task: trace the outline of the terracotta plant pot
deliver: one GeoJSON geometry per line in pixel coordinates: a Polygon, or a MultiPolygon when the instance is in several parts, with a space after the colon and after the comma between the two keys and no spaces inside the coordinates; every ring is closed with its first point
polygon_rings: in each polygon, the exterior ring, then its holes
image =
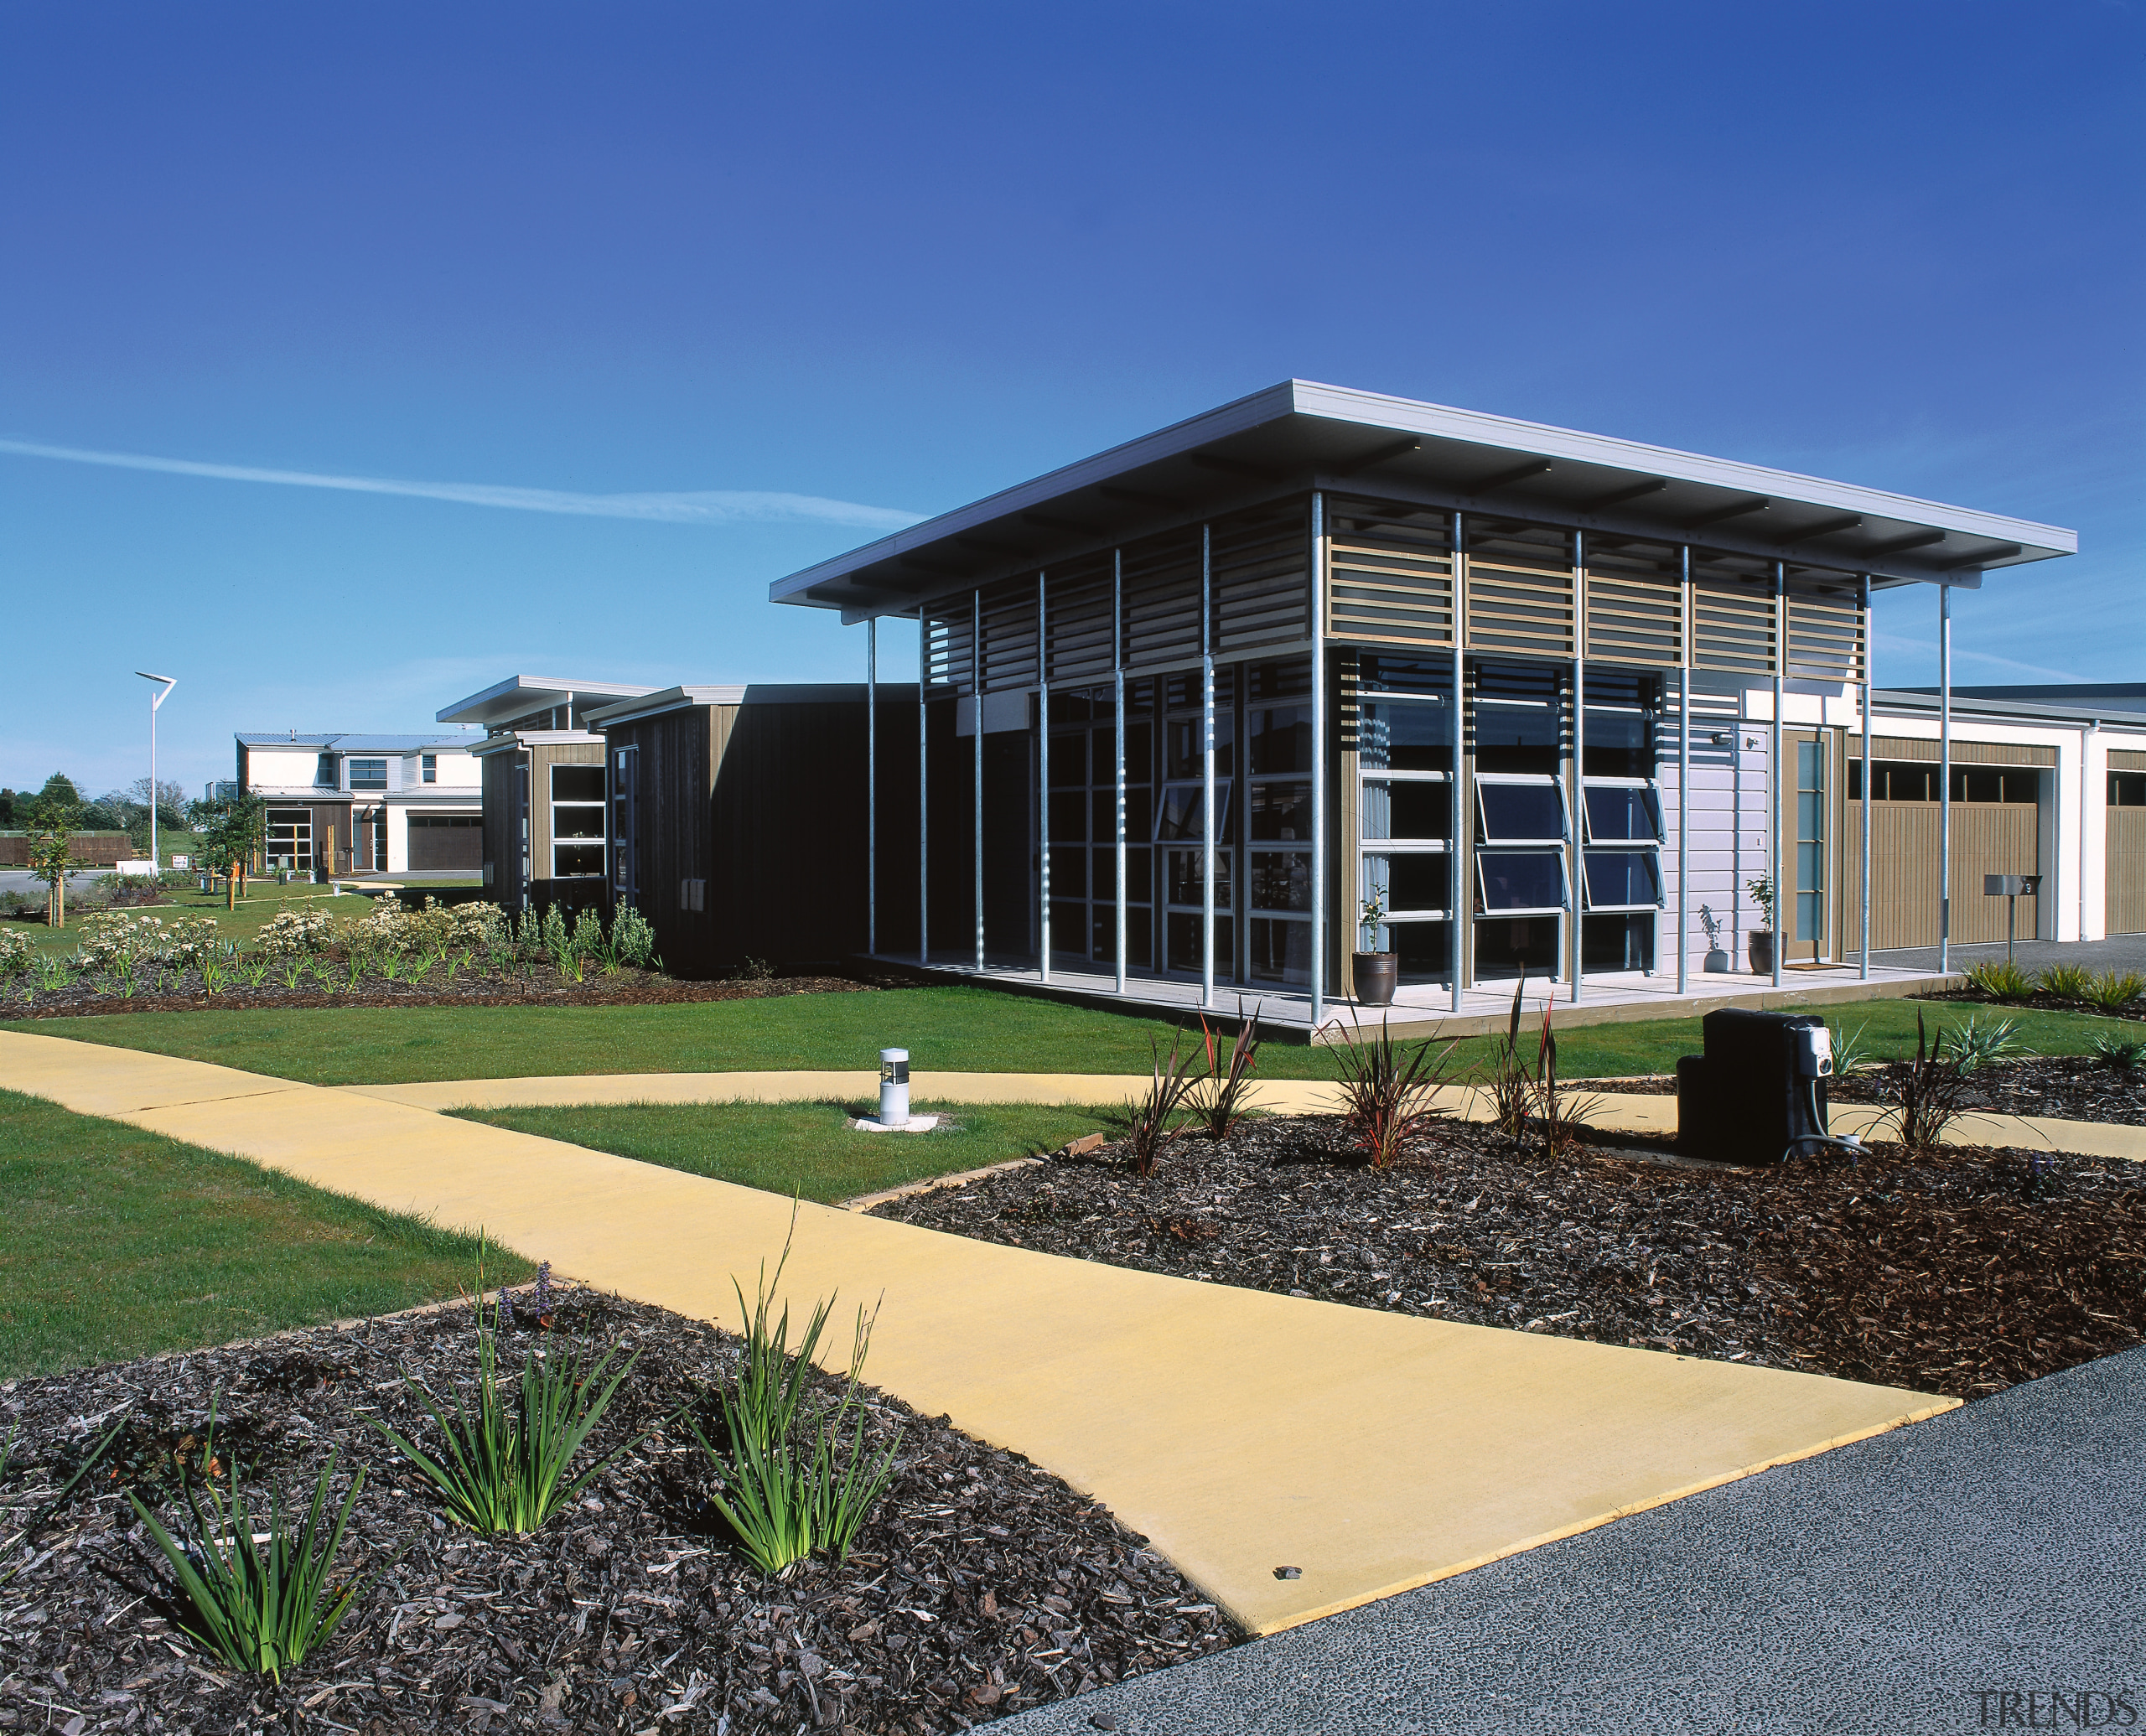
{"type": "Polygon", "coordinates": [[[1392,1004],[1397,986],[1397,955],[1391,951],[1356,951],[1352,956],[1352,975],[1356,998],[1361,1005],[1383,1007],[1392,1004]]]}
{"type": "Polygon", "coordinates": [[[1752,974],[1770,976],[1773,969],[1774,954],[1774,935],[1770,930],[1753,930],[1747,937],[1747,954],[1752,974]]]}

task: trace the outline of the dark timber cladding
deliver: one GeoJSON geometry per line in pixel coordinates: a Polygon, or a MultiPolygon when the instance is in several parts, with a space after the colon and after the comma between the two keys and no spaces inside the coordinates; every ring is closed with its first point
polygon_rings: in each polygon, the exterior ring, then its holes
{"type": "MultiPolygon", "coordinates": [[[[611,899],[633,903],[656,928],[658,951],[671,972],[692,977],[723,974],[754,958],[778,964],[838,960],[865,949],[866,700],[861,686],[743,686],[671,688],[592,712],[589,723],[604,732],[611,899]]],[[[881,800],[914,795],[913,754],[915,689],[882,687],[881,800]]],[[[914,906],[915,871],[882,852],[882,887],[903,907],[914,906]]]]}
{"type": "MultiPolygon", "coordinates": [[[[920,711],[909,743],[884,734],[878,759],[880,861],[921,863],[914,956],[946,964],[1198,976],[1205,1002],[1221,982],[1323,995],[1349,991],[1353,948],[1397,952],[1403,981],[1462,988],[1481,977],[1523,971],[1579,987],[1588,971],[1652,970],[1664,926],[1680,983],[1693,949],[1692,890],[1772,873],[1797,941],[1833,958],[1848,928],[1839,907],[1841,716],[1868,708],[1868,589],[1928,582],[1946,588],[2076,549],[2071,531],[1722,459],[1293,381],[796,573],[772,587],[775,600],[920,620],[920,711]],[[1756,856],[1738,828],[1776,794],[1756,856]],[[923,777],[913,805],[888,780],[905,764],[923,777]]],[[[901,952],[899,902],[882,878],[879,950],[901,952]]]]}

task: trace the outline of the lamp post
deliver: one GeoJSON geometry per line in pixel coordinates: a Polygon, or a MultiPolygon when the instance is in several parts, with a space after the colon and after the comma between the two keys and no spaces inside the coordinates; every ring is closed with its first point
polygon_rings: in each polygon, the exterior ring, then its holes
{"type": "Polygon", "coordinates": [[[149,799],[151,826],[150,858],[156,871],[161,873],[161,863],[158,848],[158,795],[157,756],[157,713],[176,683],[176,678],[137,670],[137,675],[148,681],[163,684],[160,689],[153,693],[151,702],[151,786],[149,799]]]}

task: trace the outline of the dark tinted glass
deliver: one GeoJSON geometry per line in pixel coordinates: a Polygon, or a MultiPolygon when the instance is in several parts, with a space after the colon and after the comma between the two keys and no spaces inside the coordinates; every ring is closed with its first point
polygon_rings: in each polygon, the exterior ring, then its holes
{"type": "Polygon", "coordinates": [[[604,773],[602,766],[557,765],[552,769],[552,792],[554,801],[602,801],[604,798],[604,773]]]}
{"type": "Polygon", "coordinates": [[[1559,790],[1552,785],[1485,784],[1477,785],[1482,818],[1482,837],[1490,842],[1563,839],[1564,832],[1563,806],[1559,790]]]}
{"type": "Polygon", "coordinates": [[[1255,981],[1304,985],[1309,982],[1310,925],[1303,921],[1252,920],[1249,932],[1250,976],[1255,981]]]}
{"type": "Polygon", "coordinates": [[[604,834],[604,809],[600,806],[558,806],[553,809],[552,829],[554,838],[602,838],[604,834]]]}
{"type": "Polygon", "coordinates": [[[1291,841],[1310,838],[1310,783],[1288,781],[1252,784],[1249,793],[1251,837],[1254,841],[1291,841]]]}
{"type": "Polygon", "coordinates": [[[1558,769],[1561,735],[1560,719],[1552,704],[1496,704],[1479,701],[1474,722],[1476,761],[1478,772],[1554,774],[1558,769]]]}
{"type": "Polygon", "coordinates": [[[1610,711],[1589,708],[1585,716],[1583,765],[1585,775],[1647,777],[1653,775],[1653,762],[1649,719],[1644,713],[1623,710],[1610,711]]]}
{"type": "Polygon", "coordinates": [[[1366,840],[1443,840],[1450,837],[1451,786],[1443,783],[1395,783],[1367,780],[1362,789],[1361,835],[1366,840]]]}
{"type": "Polygon", "coordinates": [[[1363,770],[1450,771],[1452,762],[1450,712],[1444,706],[1379,701],[1364,704],[1358,737],[1363,770]]]}
{"type": "Polygon", "coordinates": [[[604,850],[602,845],[558,845],[554,852],[556,877],[601,876],[604,866],[604,850]]]}
{"type": "Polygon", "coordinates": [[[1449,865],[1444,855],[1401,855],[1384,858],[1388,873],[1387,908],[1394,913],[1444,910],[1448,908],[1447,886],[1449,865]]]}
{"type": "MultiPolygon", "coordinates": [[[[1054,733],[1050,742],[1050,779],[1053,787],[1084,785],[1087,780],[1087,736],[1086,732],[1054,733]]],[[[1104,770],[1107,778],[1109,775],[1107,762],[1104,770]]]]}
{"type": "Polygon", "coordinates": [[[1547,852],[1484,852],[1476,857],[1483,909],[1490,912],[1515,909],[1563,908],[1563,898],[1561,857],[1547,852]]]}
{"type": "Polygon", "coordinates": [[[1651,790],[1615,786],[1607,788],[1588,787],[1584,790],[1590,838],[1596,842],[1658,841],[1660,837],[1659,814],[1656,796],[1651,790]]]}
{"type": "Polygon", "coordinates": [[[1308,911],[1310,908],[1310,857],[1306,852],[1254,852],[1250,863],[1252,907],[1256,909],[1308,911]]]}
{"type": "Polygon", "coordinates": [[[1309,707],[1257,707],[1247,714],[1251,770],[1256,775],[1309,771],[1311,759],[1311,731],[1309,707]]]}
{"type": "Polygon", "coordinates": [[[1606,909],[1626,905],[1656,905],[1661,901],[1656,861],[1654,852],[1589,852],[1584,858],[1589,904],[1592,908],[1606,909]]]}

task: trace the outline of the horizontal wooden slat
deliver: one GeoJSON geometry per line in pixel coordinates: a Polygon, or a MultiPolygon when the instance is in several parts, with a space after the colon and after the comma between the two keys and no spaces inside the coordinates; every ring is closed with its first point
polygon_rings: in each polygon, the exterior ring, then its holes
{"type": "Polygon", "coordinates": [[[1308,638],[1309,503],[1298,498],[1226,516],[1210,526],[1210,597],[1215,615],[1214,645],[1218,654],[1299,641],[1308,638]]]}
{"type": "Polygon", "coordinates": [[[1788,645],[1787,675],[1792,678],[1858,685],[1864,679],[1865,640],[1863,613],[1855,603],[1791,593],[1787,597],[1788,645]]]}
{"type": "Polygon", "coordinates": [[[1129,667],[1197,656],[1201,650],[1200,531],[1194,526],[1143,539],[1123,549],[1123,598],[1126,663],[1129,667]]]}
{"type": "Polygon", "coordinates": [[[1574,578],[1571,569],[1492,562],[1472,556],[1466,560],[1464,578],[1468,647],[1476,650],[1566,657],[1573,655],[1577,612],[1574,578]]]}
{"type": "Polygon", "coordinates": [[[1054,685],[1094,682],[1108,678],[1113,669],[1113,560],[1106,553],[1050,567],[1046,573],[1048,678],[1054,685]]]}
{"type": "Polygon", "coordinates": [[[1585,579],[1586,654],[1590,659],[1641,664],[1658,667],[1675,667],[1682,661],[1683,612],[1681,586],[1676,578],[1648,580],[1589,570],[1585,579]]]}
{"type": "Polygon", "coordinates": [[[982,597],[982,687],[986,692],[1024,690],[1036,686],[1039,659],[1036,583],[1033,574],[985,588],[982,597]]]}
{"type": "Polygon", "coordinates": [[[1729,580],[1703,579],[1694,581],[1692,661],[1695,669],[1770,677],[1774,672],[1774,601],[1768,592],[1729,580]]]}
{"type": "MultiPolygon", "coordinates": [[[[2054,766],[2056,763],[2055,749],[2051,747],[2026,744],[1967,742],[1955,739],[1951,745],[1951,759],[1955,764],[2007,764],[2025,766],[2054,766]]],[[[1941,758],[1936,740],[1878,735],[1873,737],[1874,759],[1935,763],[1941,758]]],[[[1861,755],[1860,733],[1853,733],[1848,738],[1850,757],[1859,760],[1861,755]]]]}
{"type": "Polygon", "coordinates": [[[2116,749],[2110,749],[2107,754],[2107,763],[2111,769],[2123,770],[2146,770],[2146,752],[2116,749]]]}

